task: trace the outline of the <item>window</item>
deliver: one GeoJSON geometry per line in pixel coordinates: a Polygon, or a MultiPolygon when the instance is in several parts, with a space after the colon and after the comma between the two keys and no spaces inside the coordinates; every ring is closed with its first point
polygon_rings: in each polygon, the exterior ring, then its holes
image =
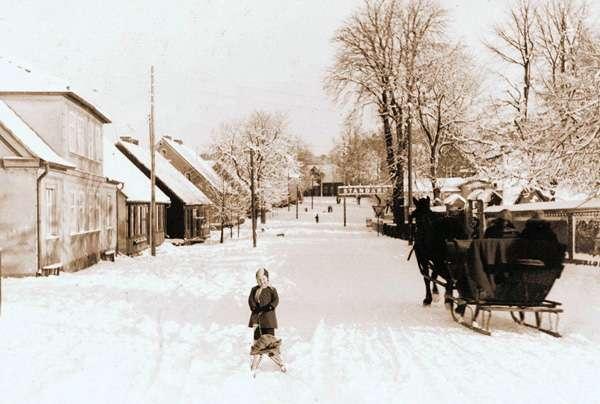
{"type": "Polygon", "coordinates": [[[130,238],[134,236],[135,232],[135,207],[131,205],[128,205],[129,222],[129,226],[128,233],[129,231],[128,237],[130,238]]]}
{"type": "Polygon", "coordinates": [[[94,124],[93,120],[88,117],[86,121],[86,130],[85,137],[88,142],[88,146],[87,157],[93,160],[96,159],[96,146],[94,124]]]}
{"type": "Polygon", "coordinates": [[[101,202],[100,197],[100,193],[96,190],[94,197],[94,203],[92,211],[93,217],[93,230],[99,230],[101,221],[100,220],[100,204],[101,202]]]}
{"type": "Polygon", "coordinates": [[[78,116],[77,130],[78,148],[78,154],[84,156],[87,154],[86,149],[85,126],[85,118],[82,116],[78,116]]]}
{"type": "Polygon", "coordinates": [[[106,194],[106,210],[105,227],[108,229],[112,227],[113,204],[113,202],[110,194],[106,194]]]}
{"type": "Polygon", "coordinates": [[[58,224],[58,213],[56,197],[56,189],[51,187],[47,187],[46,190],[45,200],[46,202],[46,213],[45,217],[46,221],[46,236],[48,237],[57,236],[59,227],[58,224]]]}
{"type": "Polygon", "coordinates": [[[72,190],[71,195],[71,204],[70,215],[71,229],[71,233],[76,233],[78,230],[77,211],[78,213],[77,200],[77,192],[72,190]]]}
{"type": "Polygon", "coordinates": [[[162,231],[163,229],[163,206],[158,204],[156,206],[156,231],[162,231]]]}
{"type": "Polygon", "coordinates": [[[68,123],[67,128],[68,126],[69,140],[69,148],[70,152],[77,153],[77,143],[76,120],[76,114],[74,111],[70,110],[68,114],[68,118],[67,119],[68,123]]]}
{"type": "Polygon", "coordinates": [[[94,138],[96,150],[96,155],[95,153],[94,159],[99,161],[102,160],[102,128],[100,124],[94,123],[94,138]]]}
{"type": "Polygon", "coordinates": [[[148,230],[147,223],[148,210],[146,206],[140,206],[141,212],[141,224],[140,235],[145,234],[146,234],[148,230]]]}
{"type": "Polygon", "coordinates": [[[81,233],[81,232],[85,231],[85,195],[83,191],[78,192],[78,210],[77,215],[78,219],[77,224],[77,232],[81,233]]]}
{"type": "Polygon", "coordinates": [[[136,236],[140,235],[141,233],[141,207],[140,205],[136,205],[136,233],[135,231],[136,236]]]}

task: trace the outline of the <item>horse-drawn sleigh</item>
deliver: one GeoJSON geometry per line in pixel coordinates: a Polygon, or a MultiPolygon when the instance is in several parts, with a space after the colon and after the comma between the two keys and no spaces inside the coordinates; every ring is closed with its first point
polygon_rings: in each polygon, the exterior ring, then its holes
{"type": "Polygon", "coordinates": [[[431,282],[435,296],[438,285],[445,287],[445,302],[456,322],[472,330],[487,335],[491,335],[490,327],[493,312],[508,312],[516,323],[533,328],[559,338],[558,328],[559,316],[563,311],[560,303],[546,298],[555,281],[562,274],[565,246],[553,240],[543,240],[519,238],[474,238],[463,213],[456,216],[450,216],[430,211],[429,198],[415,200],[415,209],[411,216],[415,219],[416,225],[414,252],[426,285],[426,296],[422,304],[428,305],[432,302],[431,282]]]}

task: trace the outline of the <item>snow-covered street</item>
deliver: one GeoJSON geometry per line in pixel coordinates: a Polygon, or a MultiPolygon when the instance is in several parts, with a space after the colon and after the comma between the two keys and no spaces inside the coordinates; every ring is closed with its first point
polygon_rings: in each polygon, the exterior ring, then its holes
{"type": "Polygon", "coordinates": [[[342,206],[329,199],[315,198],[315,211],[310,211],[310,198],[305,199],[296,222],[294,208],[276,210],[258,236],[258,247],[252,250],[246,222],[240,236],[219,244],[216,232],[209,243],[177,248],[165,241],[155,258],[145,255],[134,258],[118,256],[116,262],[103,262],[80,272],[45,278],[4,279],[0,323],[0,403],[311,403],[477,403],[600,403],[598,376],[600,362],[600,276],[598,267],[568,266],[548,297],[565,303],[560,328],[563,338],[558,339],[515,325],[508,314],[493,314],[491,337],[479,335],[454,323],[441,302],[426,309],[421,305],[425,290],[414,261],[406,262],[409,249],[405,241],[379,236],[365,227],[365,218],[373,215],[366,199],[361,207],[349,200],[349,226],[342,227],[342,206]],[[255,380],[249,376],[249,348],[251,340],[247,299],[250,288],[255,284],[254,273],[259,266],[267,267],[281,300],[277,312],[288,373],[280,373],[271,361],[264,361],[255,380]],[[320,223],[315,223],[313,213],[319,212],[320,223]],[[326,206],[333,205],[334,213],[326,213],[326,206]]]}

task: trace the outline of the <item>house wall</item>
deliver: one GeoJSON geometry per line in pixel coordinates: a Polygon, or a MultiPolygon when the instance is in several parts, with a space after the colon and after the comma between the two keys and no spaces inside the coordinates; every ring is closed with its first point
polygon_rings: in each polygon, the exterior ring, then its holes
{"type": "MultiPolygon", "coordinates": [[[[159,142],[159,152],[180,172],[214,203],[216,203],[220,200],[219,191],[212,184],[208,182],[204,176],[197,172],[195,168],[178,154],[169,147],[159,142]]],[[[216,209],[218,208],[214,207],[212,208],[216,209]]]]}
{"type": "MultiPolygon", "coordinates": [[[[123,253],[130,255],[136,255],[150,246],[149,237],[150,226],[149,215],[150,203],[138,202],[126,203],[127,226],[123,234],[125,247],[123,253]]],[[[155,246],[162,244],[165,238],[165,217],[166,205],[157,202],[155,215],[156,219],[153,233],[155,246]]]]}
{"type": "Polygon", "coordinates": [[[3,168],[0,164],[0,246],[2,256],[1,269],[3,275],[34,275],[37,270],[37,243],[36,231],[37,227],[35,210],[36,206],[36,188],[37,168],[3,168]]]}
{"type": "Polygon", "coordinates": [[[8,95],[2,95],[1,99],[14,111],[37,133],[42,137],[47,144],[61,156],[67,156],[65,146],[65,134],[62,128],[62,117],[63,101],[64,97],[61,95],[54,95],[10,94],[8,95]]]}
{"type": "Polygon", "coordinates": [[[104,177],[91,176],[72,171],[64,173],[51,171],[41,182],[41,210],[42,266],[61,262],[65,271],[75,271],[91,265],[99,261],[101,251],[116,249],[117,233],[116,225],[117,215],[116,186],[107,182],[104,177]],[[47,190],[54,189],[56,201],[56,210],[53,215],[49,210],[49,203],[47,190]],[[54,220],[58,223],[53,232],[51,224],[54,220]]]}
{"type": "MultiPolygon", "coordinates": [[[[3,141],[1,137],[0,138],[0,157],[11,156],[15,155],[14,154],[13,150],[8,146],[8,144],[3,141]]],[[[0,131],[2,131],[2,128],[0,128],[0,131]]]]}
{"type": "Polygon", "coordinates": [[[12,109],[49,144],[51,148],[63,157],[75,164],[79,170],[102,176],[102,123],[94,116],[67,97],[61,95],[3,94],[1,99],[12,109]]]}

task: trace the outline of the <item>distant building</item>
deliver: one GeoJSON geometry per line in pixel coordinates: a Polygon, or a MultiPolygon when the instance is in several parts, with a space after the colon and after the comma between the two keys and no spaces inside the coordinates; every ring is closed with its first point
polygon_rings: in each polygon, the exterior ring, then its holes
{"type": "Polygon", "coordinates": [[[119,253],[130,255],[136,255],[150,246],[149,239],[149,234],[152,228],[154,239],[154,245],[158,246],[164,241],[166,233],[166,210],[170,203],[170,199],[157,187],[155,187],[155,201],[156,201],[154,226],[151,226],[149,215],[151,199],[151,189],[150,180],[128,159],[118,150],[113,142],[106,137],[103,142],[104,156],[104,175],[108,178],[119,182],[117,197],[117,227],[118,231],[117,244],[117,249],[119,253]]]}
{"type": "Polygon", "coordinates": [[[179,139],[173,139],[169,136],[163,136],[157,144],[157,151],[204,194],[213,202],[209,209],[211,209],[210,216],[216,218],[216,210],[220,209],[219,202],[223,200],[223,195],[229,193],[229,187],[225,181],[219,176],[207,161],[203,159],[193,150],[187,146],[179,139]]]}
{"type": "Polygon", "coordinates": [[[519,194],[513,204],[533,203],[538,202],[549,202],[555,200],[552,194],[543,190],[538,188],[534,188],[528,189],[524,188],[519,194]]]}
{"type": "MultiPolygon", "coordinates": [[[[476,178],[451,177],[447,178],[438,178],[437,181],[439,195],[439,199],[434,200],[434,205],[445,205],[454,209],[463,209],[469,201],[482,200],[486,206],[500,205],[503,201],[502,191],[497,188],[497,184],[493,182],[476,178]]],[[[413,195],[420,196],[433,195],[433,190],[429,179],[420,178],[416,180],[413,189],[413,195]]]]}
{"type": "Polygon", "coordinates": [[[96,107],[60,80],[39,75],[11,63],[0,61],[0,248],[2,252],[2,271],[4,275],[26,276],[53,270],[78,270],[97,262],[103,252],[113,250],[116,245],[116,184],[103,177],[102,164],[103,159],[102,140],[103,125],[111,122],[96,107]]]}
{"type": "MultiPolygon", "coordinates": [[[[212,203],[207,196],[203,193],[182,174],[167,161],[159,152],[155,154],[155,165],[156,185],[170,198],[171,203],[167,209],[166,218],[166,228],[168,237],[182,239],[187,242],[203,241],[210,236],[210,228],[209,207],[212,203]]],[[[148,149],[140,147],[135,139],[127,138],[123,138],[115,144],[117,148],[137,167],[149,178],[150,174],[150,153],[148,149]]]]}
{"type": "Polygon", "coordinates": [[[344,185],[343,179],[337,166],[333,164],[316,164],[310,165],[309,174],[310,176],[309,181],[312,179],[310,186],[305,189],[303,193],[304,196],[337,196],[337,187],[344,185]]]}

